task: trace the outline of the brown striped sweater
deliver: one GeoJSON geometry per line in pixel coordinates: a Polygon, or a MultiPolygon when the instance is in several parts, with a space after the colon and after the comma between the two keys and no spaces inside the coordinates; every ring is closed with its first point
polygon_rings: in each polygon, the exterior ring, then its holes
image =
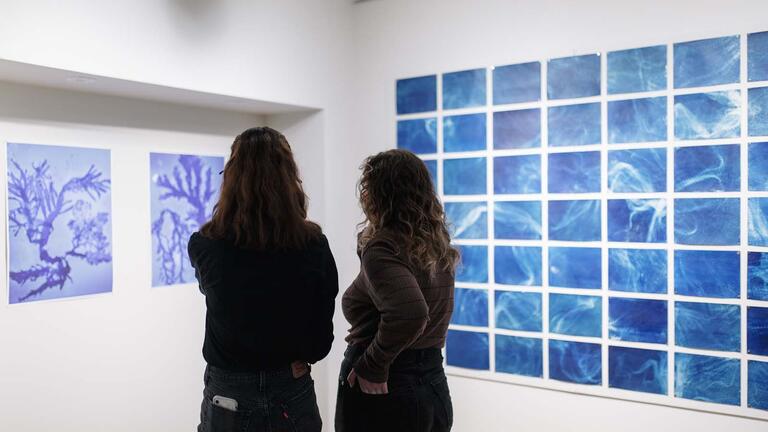
{"type": "Polygon", "coordinates": [[[346,341],[353,345],[363,344],[368,347],[353,367],[358,375],[372,382],[387,382],[390,365],[404,349],[442,348],[445,344],[446,333],[453,309],[454,277],[448,271],[430,275],[416,273],[394,241],[384,236],[379,236],[369,242],[361,254],[361,269],[359,274],[343,295],[342,306],[344,316],[351,325],[346,341]]]}

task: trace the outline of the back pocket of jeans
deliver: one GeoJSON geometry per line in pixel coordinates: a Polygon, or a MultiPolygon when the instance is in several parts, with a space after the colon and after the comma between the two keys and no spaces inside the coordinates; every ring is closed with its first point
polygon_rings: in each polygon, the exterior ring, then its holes
{"type": "Polygon", "coordinates": [[[243,412],[226,409],[209,402],[208,405],[208,411],[206,432],[222,432],[245,431],[247,424],[247,416],[243,412]]]}
{"type": "Polygon", "coordinates": [[[446,421],[449,428],[453,426],[453,413],[452,402],[448,385],[446,376],[444,376],[439,379],[431,383],[433,390],[442,404],[444,408],[446,417],[446,421]]]}

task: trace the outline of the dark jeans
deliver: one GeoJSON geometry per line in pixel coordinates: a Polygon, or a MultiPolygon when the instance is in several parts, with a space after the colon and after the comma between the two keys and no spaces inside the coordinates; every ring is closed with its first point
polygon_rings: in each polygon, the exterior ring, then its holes
{"type": "Polygon", "coordinates": [[[443,358],[439,349],[407,350],[401,353],[390,367],[388,385],[388,395],[370,395],[362,393],[358,385],[350,387],[346,379],[355,361],[362,353],[362,347],[350,346],[345,353],[345,357],[340,371],[335,422],[336,432],[439,432],[450,431],[453,421],[452,405],[446,377],[442,366],[443,358]]]}
{"type": "Polygon", "coordinates": [[[205,370],[204,380],[205,386],[198,432],[321,432],[322,424],[317,404],[313,381],[309,372],[297,379],[293,377],[290,365],[278,370],[249,373],[235,373],[209,366],[205,370]],[[238,405],[237,412],[213,405],[212,400],[217,395],[237,400],[238,405]]]}

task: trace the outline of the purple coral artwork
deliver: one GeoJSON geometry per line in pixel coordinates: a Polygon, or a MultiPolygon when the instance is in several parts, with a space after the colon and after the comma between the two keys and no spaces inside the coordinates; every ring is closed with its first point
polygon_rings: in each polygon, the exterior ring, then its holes
{"type": "Polygon", "coordinates": [[[11,304],[112,292],[112,251],[110,151],[103,149],[8,143],[7,148],[8,204],[9,300],[11,304]]]}
{"type": "Polygon", "coordinates": [[[151,203],[152,266],[152,287],[190,283],[195,281],[194,269],[190,265],[187,250],[188,238],[211,218],[214,206],[218,200],[221,178],[219,174],[224,165],[224,158],[220,157],[177,154],[150,153],[150,164],[151,187],[150,194],[151,203]]]}

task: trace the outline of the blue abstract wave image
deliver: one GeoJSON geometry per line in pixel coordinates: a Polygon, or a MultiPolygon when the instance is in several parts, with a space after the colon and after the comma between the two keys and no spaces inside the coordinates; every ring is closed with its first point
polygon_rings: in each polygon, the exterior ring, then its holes
{"type": "Polygon", "coordinates": [[[764,136],[768,135],[768,87],[750,88],[748,93],[749,103],[748,126],[749,136],[764,136]]]}
{"type": "Polygon", "coordinates": [[[608,142],[612,144],[625,143],[652,142],[667,141],[667,97],[661,97],[647,98],[613,101],[608,102],[608,142]]]}
{"type": "Polygon", "coordinates": [[[741,130],[741,94],[739,90],[731,90],[675,96],[674,114],[675,118],[675,137],[680,140],[714,139],[723,138],[734,138],[740,136],[741,130]]]}
{"type": "Polygon", "coordinates": [[[633,391],[665,395],[668,391],[667,386],[668,376],[667,353],[663,351],[613,346],[610,346],[608,355],[609,359],[609,367],[608,371],[609,381],[609,387],[633,391]]]}
{"type": "Polygon", "coordinates": [[[768,80],[768,31],[764,32],[754,33],[748,35],[748,78],[749,82],[768,80]]]}
{"type": "Polygon", "coordinates": [[[541,201],[510,201],[508,202],[495,202],[493,215],[494,225],[494,235],[496,239],[538,240],[542,238],[541,217],[541,201]]]}
{"type": "Polygon", "coordinates": [[[494,149],[505,149],[536,148],[541,146],[541,112],[539,108],[508,111],[493,112],[493,131],[494,149]]]}
{"type": "Polygon", "coordinates": [[[740,74],[740,36],[729,36],[674,44],[674,88],[682,88],[699,87],[739,82],[740,74]]]}
{"type": "Polygon", "coordinates": [[[716,145],[709,146],[679,147],[675,149],[675,192],[711,192],[738,191],[740,187],[740,145],[716,145]]]}
{"type": "Polygon", "coordinates": [[[747,310],[747,352],[751,354],[763,355],[764,356],[768,355],[768,307],[756,307],[750,306],[747,310]]]}
{"type": "Polygon", "coordinates": [[[666,192],[666,179],[667,161],[666,148],[651,148],[649,149],[617,150],[608,152],[608,187],[610,191],[620,193],[641,193],[666,192]]]}
{"type": "Polygon", "coordinates": [[[454,309],[450,320],[451,324],[486,327],[488,324],[488,316],[489,312],[488,305],[488,294],[487,290],[481,289],[455,288],[454,295],[454,309]]]}
{"type": "Polygon", "coordinates": [[[443,122],[443,140],[445,152],[459,152],[485,150],[487,146],[486,141],[486,116],[484,112],[477,114],[472,114],[448,116],[444,117],[443,122]]]}
{"type": "Polygon", "coordinates": [[[110,150],[90,148],[8,143],[7,148],[8,251],[9,283],[8,295],[10,304],[111,292],[113,283],[112,259],[111,189],[110,150]]]}
{"type": "Polygon", "coordinates": [[[474,69],[443,74],[443,91],[442,93],[444,109],[452,109],[482,106],[486,104],[486,69],[474,69]]]}
{"type": "Polygon", "coordinates": [[[628,199],[626,200],[608,200],[608,240],[616,242],[666,243],[667,213],[666,199],[628,199]]]}
{"type": "Polygon", "coordinates": [[[595,96],[600,95],[601,77],[600,56],[596,54],[590,54],[549,60],[547,66],[547,91],[549,99],[565,99],[595,96]]]}
{"type": "Polygon", "coordinates": [[[747,400],[749,408],[768,410],[768,362],[748,360],[748,396],[747,400]]]}
{"type": "Polygon", "coordinates": [[[501,66],[493,68],[493,103],[496,105],[539,101],[541,98],[541,62],[530,62],[526,63],[501,66]]]}
{"type": "Polygon", "coordinates": [[[543,377],[543,348],[541,339],[511,336],[501,335],[495,335],[495,351],[496,371],[499,372],[517,375],[533,377],[543,377]]]}
{"type": "Polygon", "coordinates": [[[739,359],[733,359],[710,356],[681,353],[675,353],[675,397],[736,406],[740,405],[741,391],[740,363],[739,359]]]}
{"type": "Polygon", "coordinates": [[[592,151],[590,152],[558,153],[551,153],[548,157],[548,193],[587,193],[600,192],[601,184],[600,151],[592,151]]]}
{"type": "Polygon", "coordinates": [[[488,250],[487,246],[455,245],[460,253],[461,257],[459,265],[457,266],[455,278],[457,282],[463,282],[486,283],[488,280],[488,250]]]}
{"type": "Polygon", "coordinates": [[[749,214],[748,221],[748,240],[750,245],[755,246],[768,246],[768,198],[749,198],[748,201],[749,214]]]}
{"type": "Polygon", "coordinates": [[[674,254],[675,268],[675,294],[698,297],[725,298],[740,298],[740,252],[730,251],[676,250],[674,254]]]}
{"type": "Polygon", "coordinates": [[[524,155],[520,156],[495,157],[493,160],[494,180],[494,193],[499,194],[537,194],[541,192],[541,166],[540,155],[524,155]]]}
{"type": "Polygon", "coordinates": [[[601,288],[602,261],[600,248],[558,247],[549,247],[549,281],[551,286],[556,287],[591,289],[597,289],[601,288]]]}
{"type": "Polygon", "coordinates": [[[588,103],[583,104],[548,107],[548,145],[552,147],[573,146],[601,144],[601,112],[600,103],[588,103]]]}
{"type": "Polygon", "coordinates": [[[750,143],[748,149],[748,187],[750,191],[768,191],[768,142],[761,142],[759,143],[750,143]]]}
{"type": "Polygon", "coordinates": [[[599,241],[601,238],[601,204],[600,200],[554,200],[549,202],[549,237],[552,240],[569,241],[599,241]]]}
{"type": "Polygon", "coordinates": [[[652,249],[613,249],[609,249],[609,267],[608,274],[610,290],[617,291],[661,294],[667,292],[667,251],[652,249]]]}
{"type": "Polygon", "coordinates": [[[675,344],[683,347],[722,351],[739,352],[741,343],[740,322],[740,306],[736,305],[701,303],[681,302],[675,302],[675,344]]]}
{"type": "Polygon", "coordinates": [[[425,76],[396,80],[396,108],[397,114],[409,114],[413,113],[435,111],[437,107],[437,79],[436,75],[425,76]]]}
{"type": "Polygon", "coordinates": [[[402,120],[397,122],[397,148],[408,150],[416,154],[428,154],[437,152],[437,118],[428,118],[426,119],[402,120]]]}
{"type": "Polygon", "coordinates": [[[152,222],[151,228],[153,257],[152,280],[153,287],[195,282],[195,273],[189,262],[187,247],[189,237],[210,219],[217,201],[222,178],[218,174],[224,167],[224,158],[192,155],[156,153],[150,153],[150,203],[152,222]]]}
{"type": "Polygon", "coordinates": [[[667,344],[667,302],[663,300],[654,300],[612,297],[609,300],[609,320],[608,327],[610,340],[667,344]]]}
{"type": "Polygon", "coordinates": [[[593,337],[600,337],[602,332],[602,298],[597,296],[572,295],[564,294],[549,294],[549,331],[556,334],[593,337]]]}
{"type": "Polygon", "coordinates": [[[489,370],[490,366],[489,351],[489,335],[485,333],[455,330],[448,330],[446,341],[446,361],[447,365],[470,369],[483,370],[489,370]]]}
{"type": "Polygon", "coordinates": [[[542,299],[540,293],[508,291],[495,291],[495,322],[497,328],[521,331],[540,332],[542,329],[542,299]]]}
{"type": "Polygon", "coordinates": [[[679,244],[698,245],[738,245],[740,241],[740,210],[738,198],[693,198],[691,199],[675,199],[675,242],[679,244]]]}
{"type": "Polygon", "coordinates": [[[437,189],[438,181],[438,173],[437,160],[423,160],[424,163],[430,175],[434,188],[437,189]]]}
{"type": "Polygon", "coordinates": [[[564,341],[558,340],[549,340],[549,375],[551,379],[587,385],[600,385],[602,381],[602,357],[600,344],[564,341]]]}
{"type": "Polygon", "coordinates": [[[768,300],[768,253],[760,252],[748,252],[748,265],[747,274],[748,286],[747,291],[749,299],[758,300],[768,300]]]}
{"type": "Polygon", "coordinates": [[[453,159],[447,159],[443,161],[443,187],[445,195],[481,195],[486,193],[487,180],[486,177],[486,158],[481,157],[475,158],[453,159]]]}
{"type": "Polygon", "coordinates": [[[494,272],[495,282],[499,284],[523,286],[542,286],[542,251],[540,247],[517,246],[496,246],[494,250],[494,272]]]}
{"type": "Polygon", "coordinates": [[[663,90],[667,89],[667,47],[663,45],[609,52],[607,56],[607,89],[609,94],[644,92],[663,90]]]}
{"type": "Polygon", "coordinates": [[[452,238],[457,239],[486,239],[488,236],[488,209],[487,202],[484,201],[480,202],[448,202],[444,204],[445,212],[452,238]]]}

